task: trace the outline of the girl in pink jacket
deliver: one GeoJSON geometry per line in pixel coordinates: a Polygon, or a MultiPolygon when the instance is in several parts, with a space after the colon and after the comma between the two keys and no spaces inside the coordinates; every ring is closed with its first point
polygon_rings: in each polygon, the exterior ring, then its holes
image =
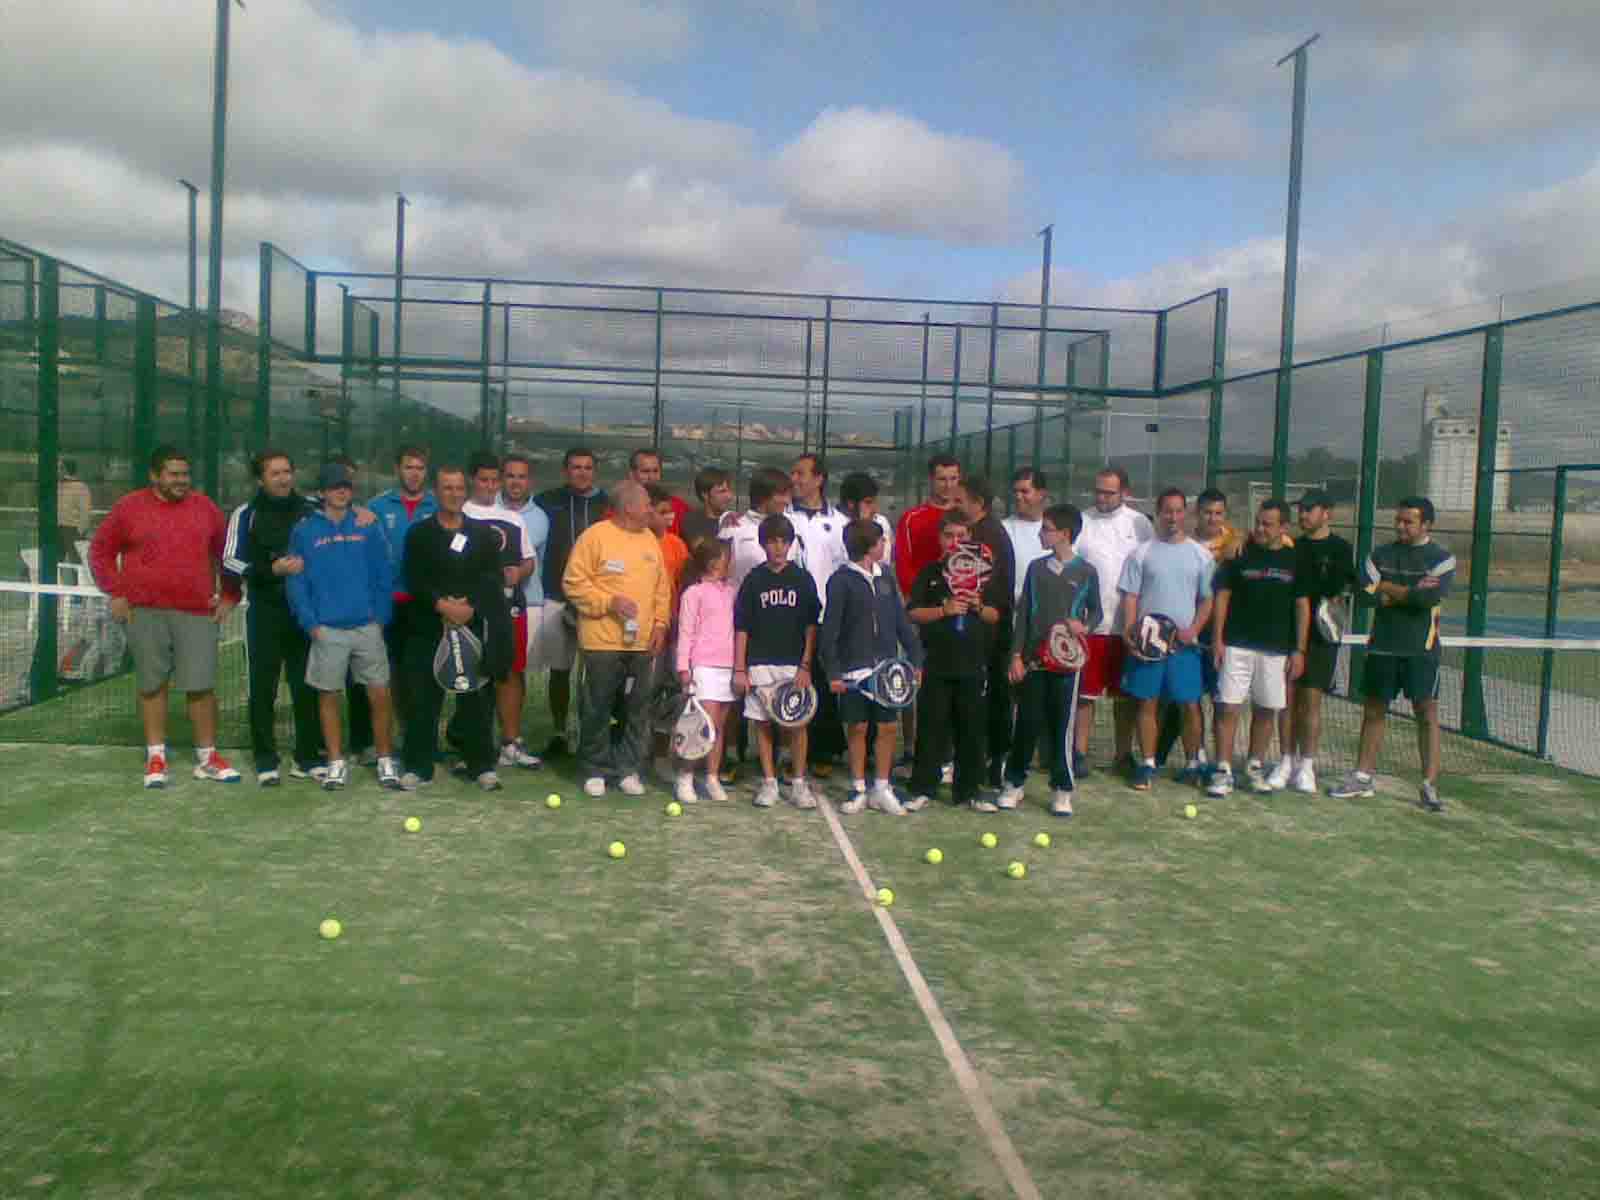
{"type": "MultiPolygon", "coordinates": [[[[706,539],[696,544],[684,576],[685,587],[680,602],[675,669],[682,687],[702,704],[717,732],[715,744],[704,761],[706,794],[712,801],[725,802],[728,798],[718,776],[724,752],[727,714],[735,698],[731,684],[734,659],[734,633],[733,616],[736,593],[729,580],[730,544],[720,539],[706,539]]],[[[680,802],[689,803],[696,801],[692,765],[681,762],[674,793],[680,802]]]]}

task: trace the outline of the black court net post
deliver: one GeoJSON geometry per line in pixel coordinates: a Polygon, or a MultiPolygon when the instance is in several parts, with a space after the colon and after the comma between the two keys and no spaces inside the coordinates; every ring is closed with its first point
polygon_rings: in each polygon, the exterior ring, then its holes
{"type": "MultiPolygon", "coordinates": [[[[53,258],[41,257],[37,357],[37,406],[36,543],[39,548],[38,584],[54,584],[60,558],[57,491],[59,468],[60,264],[53,258]]],[[[55,696],[58,686],[58,597],[47,590],[38,597],[35,650],[30,669],[30,696],[35,703],[55,696]]]]}

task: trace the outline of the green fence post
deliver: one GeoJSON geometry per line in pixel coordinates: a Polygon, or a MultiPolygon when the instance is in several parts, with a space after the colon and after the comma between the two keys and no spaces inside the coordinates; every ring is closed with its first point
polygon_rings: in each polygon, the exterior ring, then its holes
{"type": "Polygon", "coordinates": [[[831,296],[825,300],[821,404],[816,451],[826,457],[827,453],[830,388],[832,319],[833,301],[831,296]]]}
{"type": "Polygon", "coordinates": [[[812,317],[805,319],[805,334],[803,372],[803,406],[802,453],[809,453],[811,449],[811,389],[814,327],[812,317]]]}
{"type": "MultiPolygon", "coordinates": [[[[1552,505],[1551,547],[1547,586],[1547,599],[1544,632],[1545,639],[1557,638],[1559,626],[1559,594],[1564,536],[1564,518],[1567,501],[1567,466],[1556,468],[1552,505]]],[[[1542,655],[1536,751],[1540,758],[1549,758],[1548,747],[1554,660],[1554,652],[1547,648],[1542,655]]]]}
{"type": "MultiPolygon", "coordinates": [[[[1379,481],[1378,472],[1379,465],[1384,353],[1380,348],[1366,354],[1361,460],[1356,519],[1355,554],[1359,571],[1373,550],[1379,481]]],[[[1349,694],[1358,696],[1366,652],[1358,648],[1352,651],[1349,676],[1349,694]]],[[[1371,629],[1372,609],[1365,605],[1353,605],[1351,626],[1352,632],[1365,633],[1371,629]]]]}
{"type": "Polygon", "coordinates": [[[491,448],[491,368],[492,346],[492,284],[484,283],[481,322],[480,428],[480,444],[486,450],[491,448]]]}
{"type": "Polygon", "coordinates": [[[253,421],[259,449],[269,444],[272,377],[272,349],[271,340],[272,318],[272,279],[273,247],[264,241],[259,248],[258,326],[257,345],[258,360],[256,392],[253,421]]]}
{"type": "Polygon", "coordinates": [[[962,342],[963,326],[958,323],[955,328],[951,393],[951,410],[949,444],[949,452],[953,455],[957,453],[959,430],[959,404],[961,381],[962,342]]]}
{"type": "Polygon", "coordinates": [[[653,396],[652,445],[659,449],[664,437],[664,412],[661,388],[663,354],[664,290],[658,287],[656,296],[653,396]]]}
{"type": "Polygon", "coordinates": [[[97,284],[94,288],[94,351],[96,363],[106,363],[107,353],[107,297],[105,285],[97,284]]]}
{"type": "Polygon", "coordinates": [[[989,353],[984,434],[983,469],[985,475],[992,475],[994,403],[994,395],[997,376],[997,360],[999,308],[998,303],[992,303],[989,331],[989,353]]]}
{"type": "MultiPolygon", "coordinates": [[[[1007,470],[1004,478],[1007,484],[1015,474],[1017,469],[1017,425],[1008,426],[1007,451],[1007,470]]],[[[1009,486],[1006,490],[1008,506],[1009,506],[1009,486]]]]}
{"type": "MultiPolygon", "coordinates": [[[[919,392],[919,409],[918,428],[916,438],[916,450],[921,454],[925,454],[927,441],[927,396],[929,380],[928,376],[931,328],[931,312],[924,313],[921,353],[921,366],[919,392]]],[[[920,504],[924,497],[924,486],[921,473],[913,470],[917,480],[915,487],[915,501],[920,504]]],[[[908,435],[908,447],[911,440],[908,435]]]]}
{"type": "Polygon", "coordinates": [[[303,333],[306,358],[315,357],[317,350],[317,272],[308,270],[306,274],[304,307],[305,311],[304,329],[303,333]]]}
{"type": "MultiPolygon", "coordinates": [[[[1504,326],[1496,325],[1485,330],[1477,452],[1477,479],[1475,488],[1467,626],[1468,637],[1482,637],[1487,627],[1487,591],[1492,554],[1497,449],[1504,334],[1504,326]]],[[[1472,648],[1466,654],[1463,673],[1462,733],[1482,740],[1490,735],[1483,693],[1483,652],[1472,648]]]]}
{"type": "Polygon", "coordinates": [[[1228,289],[1218,289],[1214,319],[1213,348],[1205,478],[1207,488],[1215,488],[1221,457],[1224,385],[1226,370],[1226,352],[1228,289]]]}
{"type": "MultiPolygon", "coordinates": [[[[36,543],[39,554],[38,584],[55,585],[60,558],[57,493],[59,470],[60,265],[55,259],[41,256],[38,319],[36,515],[36,543]]],[[[58,688],[58,597],[49,591],[38,596],[35,649],[30,669],[30,698],[34,703],[54,697],[58,688]]]]}

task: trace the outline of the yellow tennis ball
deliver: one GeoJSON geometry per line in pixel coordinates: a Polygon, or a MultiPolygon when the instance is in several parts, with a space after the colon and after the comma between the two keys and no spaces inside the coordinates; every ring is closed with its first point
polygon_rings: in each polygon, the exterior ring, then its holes
{"type": "Polygon", "coordinates": [[[998,844],[998,840],[995,834],[991,832],[986,832],[981,835],[980,840],[981,845],[985,848],[995,848],[998,844]]]}
{"type": "Polygon", "coordinates": [[[1047,832],[1038,832],[1033,839],[1033,844],[1037,847],[1042,848],[1046,848],[1050,847],[1052,840],[1050,836],[1047,832]]]}
{"type": "Polygon", "coordinates": [[[546,796],[545,803],[548,809],[558,809],[562,803],[561,797],[558,794],[552,793],[546,796]]]}
{"type": "Polygon", "coordinates": [[[924,857],[926,862],[933,865],[939,865],[943,860],[943,854],[941,849],[937,848],[930,848],[926,853],[924,857]]]}
{"type": "Polygon", "coordinates": [[[1021,879],[1025,877],[1026,873],[1026,869],[1025,864],[1019,861],[1012,861],[1007,868],[1007,873],[1010,878],[1015,879],[1021,879]]]}
{"type": "Polygon", "coordinates": [[[1196,805],[1192,803],[1185,804],[1184,813],[1185,817],[1191,819],[1195,818],[1198,813],[1198,809],[1196,805]]]}
{"type": "Polygon", "coordinates": [[[624,858],[627,852],[624,843],[620,841],[612,841],[608,847],[608,853],[611,858],[618,859],[624,858]]]}
{"type": "Polygon", "coordinates": [[[878,888],[876,895],[877,904],[886,907],[891,906],[894,902],[895,897],[893,891],[887,887],[878,888]]]}
{"type": "Polygon", "coordinates": [[[420,819],[414,816],[410,816],[404,819],[403,825],[404,829],[408,832],[414,833],[420,831],[422,827],[420,819]]]}
{"type": "Polygon", "coordinates": [[[342,925],[337,919],[327,918],[320,923],[319,930],[321,937],[327,940],[337,939],[341,935],[342,925]]]}
{"type": "Polygon", "coordinates": [[[680,803],[676,801],[671,801],[665,807],[665,814],[671,817],[676,817],[682,815],[683,809],[680,803]]]}

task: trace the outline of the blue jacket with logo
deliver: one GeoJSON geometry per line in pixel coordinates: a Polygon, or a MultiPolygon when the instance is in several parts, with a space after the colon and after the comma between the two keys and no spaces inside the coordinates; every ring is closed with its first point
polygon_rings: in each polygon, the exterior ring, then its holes
{"type": "Polygon", "coordinates": [[[292,613],[307,634],[319,625],[351,630],[373,622],[386,626],[393,615],[393,589],[395,578],[385,540],[377,526],[360,527],[352,510],[337,525],[320,510],[298,523],[291,534],[290,552],[304,558],[304,570],[287,578],[286,589],[292,613]]]}
{"type": "Polygon", "coordinates": [[[397,587],[402,587],[404,555],[406,536],[412,526],[437,512],[439,508],[434,493],[430,490],[425,492],[413,515],[408,515],[400,488],[391,488],[372,499],[367,507],[376,515],[386,544],[389,562],[397,587]]]}

